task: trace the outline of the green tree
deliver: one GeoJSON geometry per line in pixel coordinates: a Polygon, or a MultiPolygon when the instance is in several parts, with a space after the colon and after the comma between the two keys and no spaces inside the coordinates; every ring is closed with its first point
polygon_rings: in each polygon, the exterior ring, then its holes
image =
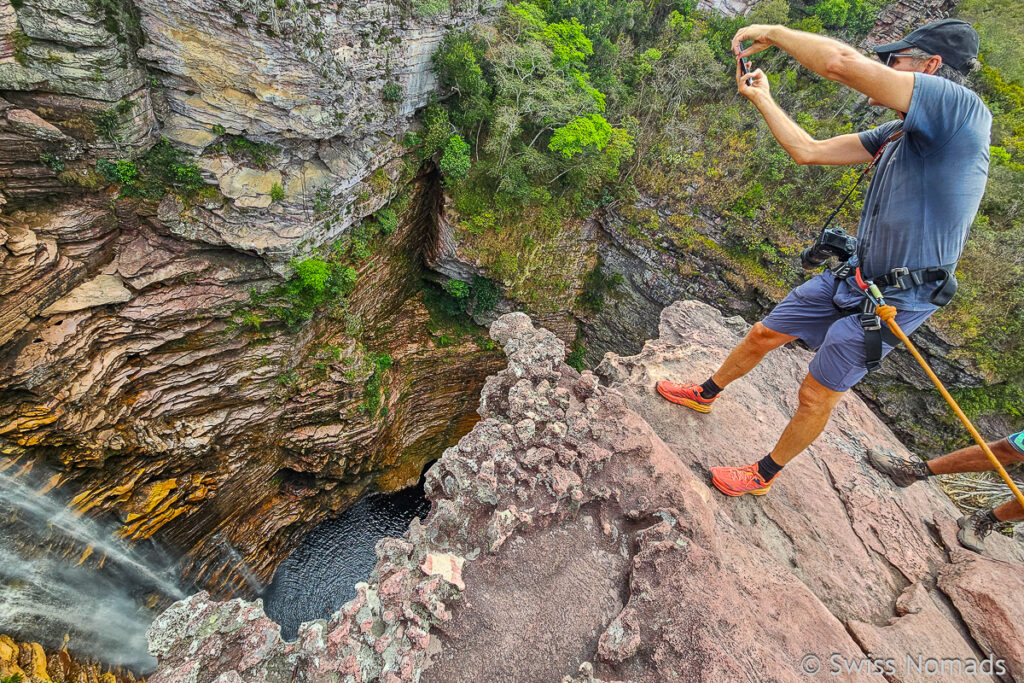
{"type": "Polygon", "coordinates": [[[429,158],[446,144],[453,131],[449,118],[447,110],[435,103],[426,107],[423,117],[425,128],[420,154],[421,158],[429,158]]]}
{"type": "Polygon", "coordinates": [[[469,155],[470,147],[457,133],[449,138],[439,163],[439,167],[447,183],[457,183],[467,178],[471,165],[471,160],[469,155]]]}
{"type": "Polygon", "coordinates": [[[581,116],[556,129],[549,143],[549,149],[559,153],[566,159],[590,149],[599,151],[605,148],[611,140],[612,134],[612,126],[599,114],[593,114],[589,116],[581,116]]]}
{"type": "Polygon", "coordinates": [[[551,48],[554,58],[554,63],[558,66],[581,66],[584,59],[593,54],[593,45],[591,41],[585,34],[582,25],[573,17],[567,21],[548,24],[541,32],[542,40],[551,48]]]}
{"type": "Polygon", "coordinates": [[[820,18],[825,27],[834,29],[843,27],[846,23],[850,8],[850,3],[846,0],[823,0],[814,6],[813,13],[820,18]]]}

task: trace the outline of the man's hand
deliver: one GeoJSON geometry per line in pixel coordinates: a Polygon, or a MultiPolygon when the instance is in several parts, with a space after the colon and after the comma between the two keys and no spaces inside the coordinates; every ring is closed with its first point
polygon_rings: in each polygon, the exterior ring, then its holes
{"type": "Polygon", "coordinates": [[[915,82],[914,74],[899,68],[889,68],[877,61],[866,57],[851,46],[826,36],[794,30],[780,25],[751,25],[738,30],[732,40],[732,48],[737,57],[744,57],[774,46],[794,57],[804,67],[824,77],[852,88],[872,98],[874,102],[901,112],[908,112],[915,82]],[[742,49],[742,41],[754,40],[750,47],[742,49]]]}
{"type": "Polygon", "coordinates": [[[738,57],[745,57],[764,50],[774,45],[768,36],[775,27],[774,25],[759,25],[755,24],[744,27],[737,31],[732,40],[731,46],[734,54],[738,57]],[[755,43],[746,49],[742,48],[742,42],[746,40],[753,40],[755,43]]]}
{"type": "Polygon", "coordinates": [[[767,77],[761,69],[745,74],[740,63],[739,59],[737,59],[737,71],[736,76],[738,92],[746,97],[756,105],[764,99],[771,99],[770,88],[767,77]]]}

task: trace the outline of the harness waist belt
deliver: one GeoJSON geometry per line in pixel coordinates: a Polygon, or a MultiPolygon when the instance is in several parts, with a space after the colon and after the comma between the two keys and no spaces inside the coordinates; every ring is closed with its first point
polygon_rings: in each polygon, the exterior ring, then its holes
{"type": "Polygon", "coordinates": [[[905,267],[895,268],[883,275],[872,278],[873,282],[881,287],[894,287],[900,290],[910,289],[926,283],[943,281],[950,277],[955,264],[929,267],[911,270],[905,267]]]}

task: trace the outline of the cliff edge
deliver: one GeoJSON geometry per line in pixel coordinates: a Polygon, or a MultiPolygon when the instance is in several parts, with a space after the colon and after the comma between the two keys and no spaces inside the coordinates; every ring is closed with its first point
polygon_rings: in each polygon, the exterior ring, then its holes
{"type": "Polygon", "coordinates": [[[843,398],[823,436],[787,468],[767,497],[726,499],[708,486],[708,466],[746,463],[767,453],[792,411],[810,354],[798,349],[782,348],[728,390],[710,415],[699,415],[663,401],[652,390],[657,379],[705,378],[745,332],[745,323],[697,302],[679,302],[662,311],[659,335],[634,357],[608,355],[595,372],[581,374],[564,364],[564,344],[519,312],[501,317],[490,329],[508,356],[509,367],[486,381],[479,410],[482,420],[428,472],[427,491],[433,507],[425,522],[414,521],[404,539],[386,539],[377,544],[378,564],[355,598],[330,618],[304,624],[296,641],[285,644],[258,602],[214,602],[203,592],[172,606],[150,628],[149,643],[160,664],[152,683],[259,681],[666,681],[797,681],[814,674],[832,680],[852,679],[867,666],[893,667],[889,680],[935,680],[932,666],[978,667],[969,680],[1024,680],[1024,550],[1010,538],[991,538],[985,557],[960,548],[955,539],[956,509],[933,482],[898,490],[867,466],[864,453],[870,445],[908,455],[890,432],[854,394],[843,398]]]}

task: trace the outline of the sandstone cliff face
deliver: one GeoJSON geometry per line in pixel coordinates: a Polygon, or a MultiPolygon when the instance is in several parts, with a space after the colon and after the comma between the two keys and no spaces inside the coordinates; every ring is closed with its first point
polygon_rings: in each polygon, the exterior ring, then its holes
{"type": "Polygon", "coordinates": [[[904,37],[909,31],[931,22],[947,17],[957,4],[954,0],[897,0],[884,7],[879,13],[871,32],[865,41],[866,45],[873,46],[896,41],[904,37]]]}
{"type": "Polygon", "coordinates": [[[20,676],[23,683],[53,683],[57,681],[64,683],[136,683],[145,683],[145,679],[137,679],[130,673],[106,671],[98,665],[76,661],[63,649],[48,655],[38,643],[20,643],[0,633],[0,680],[20,676]]]}
{"type": "Polygon", "coordinates": [[[428,56],[446,32],[469,21],[482,21],[494,3],[453,3],[450,12],[423,19],[405,3],[191,2],[90,3],[67,0],[26,0],[0,8],[0,198],[0,446],[5,465],[45,461],[61,470],[50,484],[72,492],[74,508],[89,515],[115,514],[129,540],[156,534],[187,555],[183,575],[217,592],[243,586],[234,561],[222,549],[235,546],[263,581],[314,520],[344,507],[368,487],[395,488],[415,481],[426,461],[471,427],[478,384],[495,368],[496,356],[464,338],[439,344],[419,290],[422,245],[432,226],[425,198],[437,192],[434,181],[403,160],[395,140],[434,86],[428,56]],[[410,196],[393,235],[378,238],[344,310],[325,311],[298,331],[238,324],[253,291],[265,291],[291,272],[288,262],[330,244],[402,191],[410,196]],[[195,156],[207,188],[194,195],[169,193],[160,198],[121,198],[94,169],[97,160],[138,161],[162,137],[195,156]],[[375,375],[373,358],[388,353],[392,367],[375,375]],[[371,382],[382,408],[365,409],[371,382]]]}
{"type": "Polygon", "coordinates": [[[7,388],[3,405],[5,453],[23,464],[54,449],[63,468],[58,484],[77,492],[72,504],[84,513],[118,510],[126,538],[147,538],[159,530],[164,539],[191,554],[183,575],[213,588],[225,581],[241,584],[220,547],[225,540],[239,549],[262,580],[268,579],[278,561],[314,521],[349,504],[366,487],[390,489],[415,482],[424,464],[468,427],[475,386],[494,368],[495,356],[468,340],[444,347],[429,332],[430,315],[419,297],[417,257],[424,216],[408,215],[374,261],[362,267],[358,285],[344,314],[322,317],[302,331],[246,331],[231,323],[232,306],[247,302],[246,287],[272,277],[259,259],[179,242],[146,226],[118,232],[113,263],[70,294],[88,308],[54,312],[9,352],[2,365],[7,388]],[[388,353],[394,365],[381,378],[382,409],[371,415],[363,409],[377,353],[388,353]],[[464,383],[450,381],[456,365],[464,383]],[[131,300],[95,300],[115,294],[131,300]]]}
{"type": "Polygon", "coordinates": [[[907,452],[856,396],[846,396],[819,442],[789,465],[765,498],[725,498],[706,485],[708,465],[745,463],[768,449],[794,406],[790,390],[801,378],[810,354],[782,348],[725,393],[710,415],[702,416],[661,400],[652,389],[656,380],[709,372],[747,326],[694,301],[664,309],[658,337],[633,358],[608,355],[596,373],[578,373],[563,363],[564,344],[521,314],[502,316],[490,330],[508,354],[509,368],[488,379],[481,396],[480,421],[428,474],[429,517],[413,523],[405,537],[378,543],[378,565],[358,596],[329,619],[307,623],[294,642],[284,643],[258,603],[216,603],[203,593],[173,606],[150,628],[150,646],[161,661],[152,681],[395,681],[804,680],[808,655],[816,656],[823,672],[833,672],[833,655],[851,662],[893,659],[900,680],[926,680],[909,669],[905,655],[1001,661],[1010,680],[1024,680],[1021,620],[1023,550],[1009,539],[994,537],[985,557],[961,549],[954,538],[956,511],[933,482],[898,491],[867,466],[863,453],[869,445],[907,452]]]}

